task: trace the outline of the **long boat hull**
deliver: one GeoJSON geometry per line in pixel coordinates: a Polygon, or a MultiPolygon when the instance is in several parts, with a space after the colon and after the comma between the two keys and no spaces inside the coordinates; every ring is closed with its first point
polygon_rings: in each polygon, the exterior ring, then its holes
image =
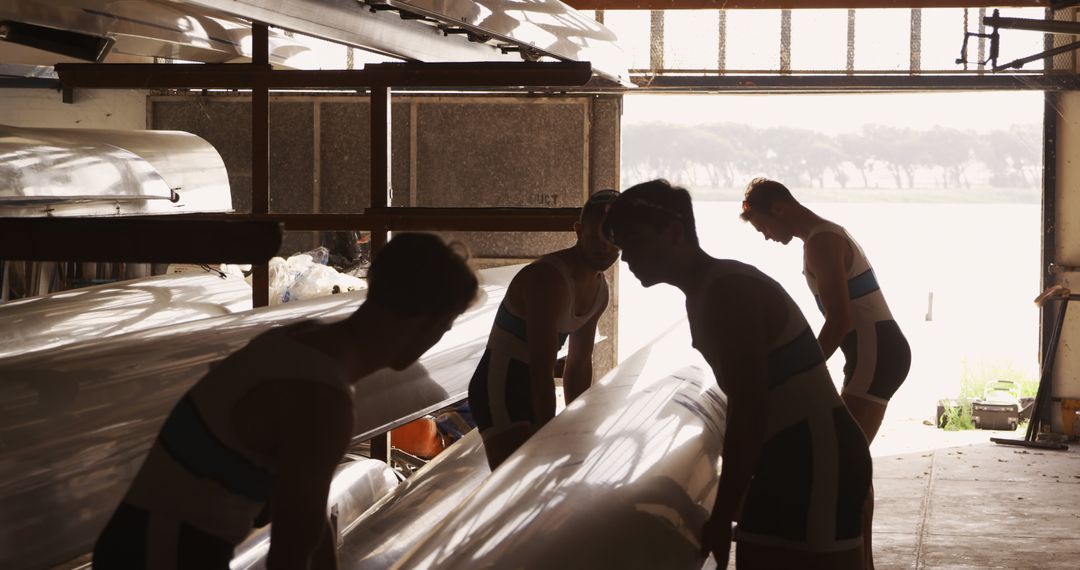
{"type": "Polygon", "coordinates": [[[562,60],[591,62],[595,72],[613,81],[630,85],[627,67],[628,58],[617,43],[617,35],[590,16],[576,10],[557,0],[474,0],[470,1],[440,0],[367,0],[369,4],[385,4],[409,13],[426,16],[452,29],[466,30],[476,36],[492,37],[531,50],[533,56],[545,56],[562,60]]]}
{"type": "Polygon", "coordinates": [[[251,287],[238,275],[222,277],[215,273],[187,273],[130,280],[77,289],[0,304],[0,358],[22,355],[42,350],[55,349],[68,344],[118,335],[205,318],[251,310],[251,287]]]}
{"type": "Polygon", "coordinates": [[[200,6],[380,53],[424,62],[521,61],[515,50],[534,51],[539,55],[564,60],[592,62],[593,72],[628,85],[628,58],[617,44],[617,37],[612,31],[557,0],[508,1],[504,0],[321,0],[317,2],[306,0],[172,0],[200,6]],[[393,8],[401,13],[402,18],[381,8],[393,8]],[[466,30],[469,34],[454,33],[466,30]]]}
{"type": "MultiPolygon", "coordinates": [[[[0,19],[7,27],[6,41],[0,41],[0,62],[50,66],[59,62],[105,61],[110,62],[139,62],[162,58],[211,63],[222,63],[248,60],[251,54],[250,23],[241,18],[212,10],[160,0],[19,0],[0,3],[0,19]]],[[[270,35],[270,57],[272,63],[283,64],[291,57],[309,49],[275,30],[270,35]]]]}
{"type": "Polygon", "coordinates": [[[474,429],[383,498],[361,517],[342,535],[342,545],[339,551],[339,565],[343,570],[381,570],[391,567],[456,509],[491,474],[478,431],[474,429]]]}
{"type": "MultiPolygon", "coordinates": [[[[339,567],[347,570],[386,569],[399,559],[458,505],[490,474],[478,433],[474,430],[393,489],[383,489],[381,475],[373,484],[369,477],[351,477],[339,472],[332,483],[329,501],[332,523],[337,531],[339,567]],[[365,505],[363,510],[356,510],[359,505],[365,505]]],[[[261,529],[238,548],[231,565],[231,570],[264,570],[269,549],[269,529],[261,529]]]]}
{"type": "MultiPolygon", "coordinates": [[[[328,515],[332,527],[331,531],[340,536],[343,529],[354,524],[357,519],[377,501],[395,488],[399,483],[398,477],[386,463],[375,459],[360,458],[339,466],[332,481],[328,496],[328,515]]],[[[254,532],[236,548],[234,557],[230,566],[231,570],[264,570],[267,566],[272,526],[268,525],[254,532]]]]}
{"type": "Polygon", "coordinates": [[[726,400],[709,369],[691,347],[685,322],[611,372],[533,436],[393,568],[433,568],[700,568],[704,560],[699,554],[699,534],[714,501],[726,421],[726,400]]]}
{"type": "MultiPolygon", "coordinates": [[[[214,364],[268,329],[309,318],[340,319],[352,313],[365,299],[362,291],[157,328],[97,341],[82,342],[43,353],[0,360],[0,529],[0,568],[32,568],[61,563],[88,552],[102,527],[131,480],[164,419],[176,400],[214,364]]],[[[356,438],[365,439],[465,397],[469,379],[483,352],[494,315],[509,282],[520,266],[481,271],[483,299],[457,320],[453,329],[417,363],[402,372],[382,371],[356,383],[356,438]]]]}
{"type": "Polygon", "coordinates": [[[0,216],[106,216],[142,214],[168,214],[192,212],[226,212],[232,210],[232,201],[226,168],[217,150],[205,140],[189,133],[174,131],[156,131],[38,128],[0,126],[0,216]]]}

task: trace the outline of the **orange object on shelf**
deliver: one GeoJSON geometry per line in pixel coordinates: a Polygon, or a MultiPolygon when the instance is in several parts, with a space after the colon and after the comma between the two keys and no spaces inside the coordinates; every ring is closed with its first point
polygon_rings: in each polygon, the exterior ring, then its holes
{"type": "Polygon", "coordinates": [[[432,459],[447,447],[443,437],[439,432],[434,417],[426,416],[391,431],[391,445],[410,454],[426,459],[432,459]]]}

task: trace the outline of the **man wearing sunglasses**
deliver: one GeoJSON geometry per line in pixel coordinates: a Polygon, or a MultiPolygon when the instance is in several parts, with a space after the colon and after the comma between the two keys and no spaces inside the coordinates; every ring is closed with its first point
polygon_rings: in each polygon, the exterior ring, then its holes
{"type": "Polygon", "coordinates": [[[514,277],[498,310],[485,353],[470,382],[469,402],[483,441],[489,464],[493,470],[554,416],[556,407],[554,372],[559,349],[570,339],[563,374],[564,396],[568,404],[592,384],[592,353],[597,324],[608,303],[608,285],[603,274],[618,258],[618,250],[602,236],[601,228],[607,209],[619,194],[614,190],[603,190],[590,195],[574,227],[578,239],[572,247],[545,255],[523,269],[514,277]]]}

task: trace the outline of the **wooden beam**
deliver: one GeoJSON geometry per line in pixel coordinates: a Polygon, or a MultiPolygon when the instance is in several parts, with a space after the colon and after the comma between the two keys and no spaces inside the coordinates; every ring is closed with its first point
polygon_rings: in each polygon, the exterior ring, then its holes
{"type": "Polygon", "coordinates": [[[270,221],[281,223],[286,231],[486,231],[550,232],[571,231],[579,215],[579,208],[428,208],[397,207],[393,208],[372,208],[363,213],[343,214],[322,213],[316,214],[289,214],[285,213],[255,214],[180,214],[169,217],[176,219],[213,220],[238,220],[258,222],[270,221]]]}
{"type": "MultiPolygon", "coordinates": [[[[370,134],[369,138],[370,166],[370,209],[383,209],[391,205],[392,191],[391,164],[392,138],[391,89],[384,85],[371,88],[369,105],[370,111],[370,134]]],[[[387,232],[377,228],[371,231],[371,240],[370,244],[372,259],[386,245],[388,237],[387,232]]]]}
{"type": "Polygon", "coordinates": [[[365,215],[370,216],[371,221],[391,231],[488,231],[497,232],[510,231],[527,232],[572,231],[574,223],[579,219],[580,208],[373,208],[366,211],[365,215]]]}
{"type": "MultiPolygon", "coordinates": [[[[268,74],[260,74],[255,77],[251,97],[251,200],[253,213],[268,214],[270,205],[269,170],[269,89],[259,80],[268,74]]],[[[269,54],[268,25],[255,22],[252,26],[252,63],[260,69],[269,69],[269,54]]],[[[261,263],[252,267],[252,300],[254,308],[269,306],[269,266],[261,263]]]]}
{"type": "Polygon", "coordinates": [[[158,88],[194,89],[209,88],[250,88],[264,84],[271,89],[300,89],[323,88],[361,89],[376,86],[421,88],[460,87],[573,86],[587,84],[593,72],[589,62],[540,62],[420,63],[374,63],[357,70],[273,70],[266,64],[57,64],[55,68],[62,84],[68,87],[149,89],[158,88]]]}
{"type": "Polygon", "coordinates": [[[969,1],[955,0],[564,0],[567,5],[579,10],[670,10],[693,9],[821,9],[941,8],[1030,7],[1047,7],[1049,3],[1044,0],[1003,0],[995,2],[990,0],[973,0],[969,1]]]}
{"type": "Polygon", "coordinates": [[[282,231],[280,224],[269,220],[210,220],[188,219],[184,216],[88,217],[0,218],[0,259],[38,261],[185,263],[222,263],[251,264],[265,263],[276,254],[281,245],[282,231]]]}

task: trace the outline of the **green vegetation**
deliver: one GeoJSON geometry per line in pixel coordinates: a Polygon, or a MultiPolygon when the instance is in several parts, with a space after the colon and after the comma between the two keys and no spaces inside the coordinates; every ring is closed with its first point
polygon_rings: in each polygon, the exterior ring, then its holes
{"type": "MultiPolygon", "coordinates": [[[[970,362],[965,358],[962,362],[962,375],[959,398],[942,400],[944,410],[937,424],[947,431],[954,431],[976,429],[972,417],[972,400],[984,398],[987,387],[999,381],[1010,381],[1020,388],[1020,397],[1035,397],[1039,381],[1023,371],[1018,369],[1009,361],[990,362],[986,361],[970,362]]],[[[1026,425],[1025,421],[1021,423],[1021,428],[1026,425]]]]}
{"type": "Polygon", "coordinates": [[[939,419],[939,424],[947,431],[973,430],[975,427],[972,417],[972,405],[970,401],[955,401],[950,405],[945,406],[944,410],[943,417],[939,419]]]}
{"type": "Polygon", "coordinates": [[[965,357],[962,361],[962,374],[959,398],[979,398],[983,397],[986,387],[996,381],[1005,380],[1015,383],[1020,389],[1020,397],[1035,397],[1038,387],[1038,379],[1017,368],[1010,361],[997,362],[979,361],[972,364],[965,357]]]}
{"type": "Polygon", "coordinates": [[[787,127],[762,128],[740,123],[677,125],[658,122],[624,125],[622,140],[622,180],[630,184],[656,177],[665,177],[678,184],[698,190],[700,199],[727,199],[727,191],[736,191],[732,197],[741,201],[741,191],[752,178],[766,175],[794,188],[838,192],[850,198],[849,188],[865,189],[869,200],[896,198],[902,201],[940,201],[967,198],[963,195],[982,195],[979,201],[1037,201],[1042,161],[1041,125],[1032,124],[1018,125],[986,133],[942,127],[924,130],[867,124],[858,132],[833,135],[812,130],[787,127]],[[989,189],[994,196],[986,196],[984,191],[989,189]],[[903,196],[905,191],[919,196],[903,196]]]}

